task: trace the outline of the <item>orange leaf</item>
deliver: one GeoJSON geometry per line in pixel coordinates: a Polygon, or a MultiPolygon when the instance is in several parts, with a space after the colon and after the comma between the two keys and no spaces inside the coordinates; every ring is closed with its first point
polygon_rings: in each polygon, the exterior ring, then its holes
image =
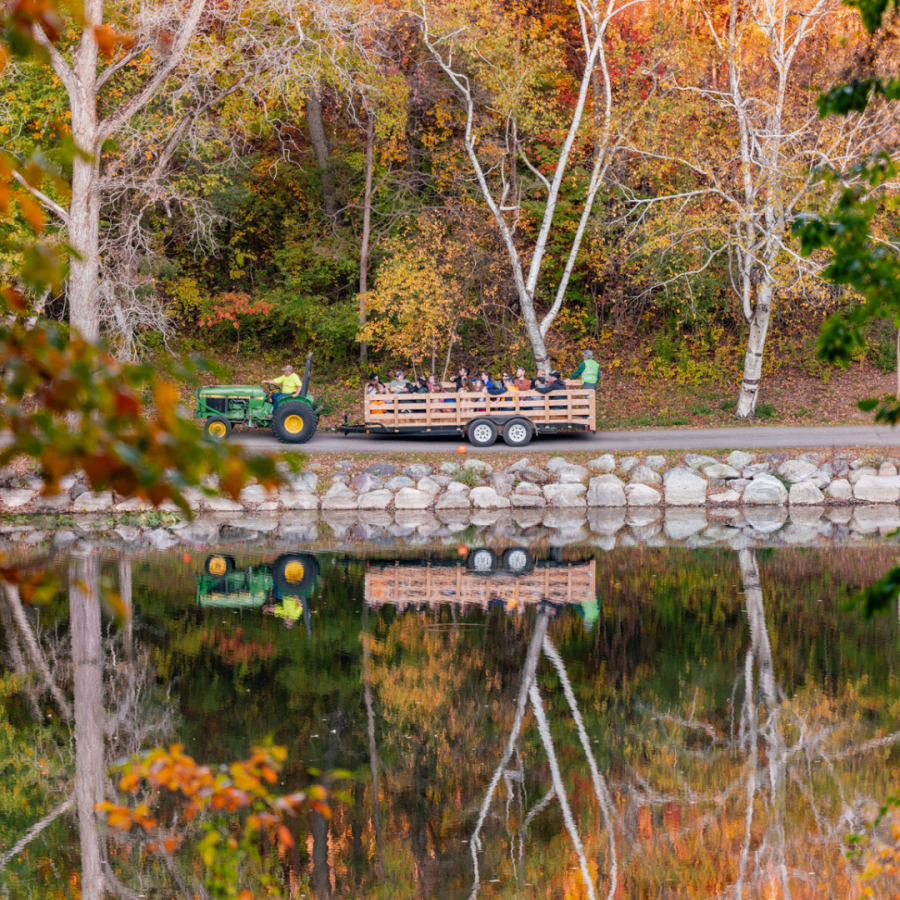
{"type": "Polygon", "coordinates": [[[277,831],[277,836],[279,841],[283,846],[290,847],[294,846],[295,842],[288,828],[284,825],[280,825],[277,831]]]}
{"type": "Polygon", "coordinates": [[[16,196],[19,206],[24,216],[35,232],[40,233],[44,230],[45,216],[43,210],[39,204],[26,195],[18,192],[16,196]]]}

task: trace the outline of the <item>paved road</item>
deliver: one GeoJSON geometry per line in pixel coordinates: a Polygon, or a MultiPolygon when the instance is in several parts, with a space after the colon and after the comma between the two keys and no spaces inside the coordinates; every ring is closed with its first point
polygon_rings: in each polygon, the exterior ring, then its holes
{"type": "MultiPolygon", "coordinates": [[[[595,434],[536,438],[528,448],[537,451],[585,450],[590,452],[713,449],[758,449],[788,447],[860,446],[865,447],[900,446],[900,430],[882,426],[850,426],[811,428],[789,427],[746,426],[715,429],[599,432],[595,434]]],[[[374,436],[319,433],[308,443],[297,448],[306,452],[341,453],[442,452],[453,451],[463,441],[440,438],[405,439],[374,436]]],[[[265,452],[290,449],[265,432],[234,434],[232,440],[258,452],[265,452]]],[[[490,453],[517,452],[499,441],[494,446],[477,450],[466,443],[469,452],[490,453]]]]}

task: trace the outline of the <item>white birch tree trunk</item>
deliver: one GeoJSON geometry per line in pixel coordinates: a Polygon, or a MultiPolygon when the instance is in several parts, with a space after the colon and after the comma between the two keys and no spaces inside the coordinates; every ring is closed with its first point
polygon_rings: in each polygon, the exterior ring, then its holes
{"type": "Polygon", "coordinates": [[[757,299],[751,319],[739,397],[735,412],[737,418],[745,419],[754,417],[761,383],[765,343],[771,315],[774,286],[768,277],[758,290],[757,299]]]}

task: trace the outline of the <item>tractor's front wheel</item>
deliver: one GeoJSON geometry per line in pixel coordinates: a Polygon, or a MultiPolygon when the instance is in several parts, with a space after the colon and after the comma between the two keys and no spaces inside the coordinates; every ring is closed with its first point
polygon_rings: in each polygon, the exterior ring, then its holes
{"type": "Polygon", "coordinates": [[[319,419],[312,407],[302,401],[287,401],[281,403],[275,412],[272,422],[272,431],[281,442],[299,444],[305,443],[310,440],[315,433],[319,419]]]}
{"type": "Polygon", "coordinates": [[[206,419],[204,426],[204,433],[207,438],[218,441],[224,440],[228,438],[232,431],[232,424],[229,419],[222,416],[213,416],[206,419]]]}

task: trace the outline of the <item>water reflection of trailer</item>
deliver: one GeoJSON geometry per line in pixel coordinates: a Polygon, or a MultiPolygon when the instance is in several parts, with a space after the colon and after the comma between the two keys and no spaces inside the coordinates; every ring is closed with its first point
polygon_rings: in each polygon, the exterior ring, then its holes
{"type": "Polygon", "coordinates": [[[466,560],[402,560],[369,564],[366,570],[365,593],[366,603],[372,606],[394,605],[400,608],[438,606],[449,603],[484,608],[500,605],[510,611],[524,611],[525,606],[542,604],[556,609],[566,606],[577,606],[583,612],[596,609],[596,560],[568,563],[549,560],[533,560],[527,550],[516,548],[506,551],[499,561],[493,551],[479,548],[470,552],[466,560]]]}

